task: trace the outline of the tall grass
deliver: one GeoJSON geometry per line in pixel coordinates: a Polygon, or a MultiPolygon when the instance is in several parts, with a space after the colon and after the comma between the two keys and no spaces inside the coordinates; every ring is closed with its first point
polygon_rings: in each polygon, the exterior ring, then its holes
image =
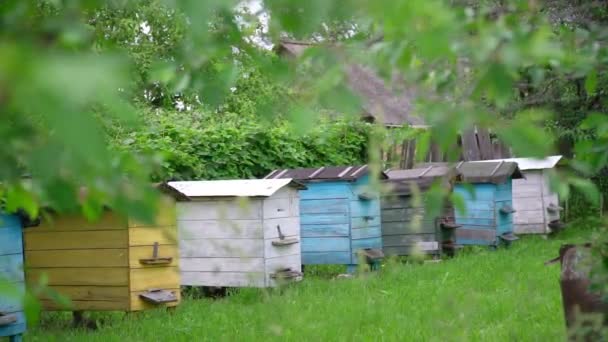
{"type": "Polygon", "coordinates": [[[30,330],[26,337],[30,341],[248,341],[256,340],[309,341],[554,341],[566,338],[558,280],[559,265],[544,266],[543,262],[556,256],[561,243],[584,241],[590,237],[590,230],[574,230],[554,239],[546,240],[539,237],[526,237],[508,249],[493,251],[479,249],[436,264],[386,264],[380,272],[362,274],[355,278],[337,279],[332,276],[341,270],[330,267],[309,268],[304,281],[288,288],[270,291],[250,289],[235,291],[224,299],[187,299],[173,313],[160,310],[133,315],[101,313],[91,315],[99,320],[101,328],[95,332],[70,328],[70,316],[65,313],[46,313],[40,326],[30,330]]]}

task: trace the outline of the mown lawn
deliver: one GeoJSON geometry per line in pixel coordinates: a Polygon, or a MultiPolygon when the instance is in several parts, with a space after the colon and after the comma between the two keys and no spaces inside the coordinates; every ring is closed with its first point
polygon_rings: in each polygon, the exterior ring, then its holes
{"type": "Polygon", "coordinates": [[[140,315],[131,315],[102,313],[91,316],[100,320],[101,328],[95,332],[70,328],[70,315],[62,313],[44,314],[40,327],[32,328],[25,338],[30,341],[248,341],[256,340],[361,341],[564,341],[565,332],[558,281],[559,265],[544,266],[543,262],[556,256],[561,243],[588,240],[592,231],[572,230],[554,239],[546,240],[539,237],[524,238],[511,248],[495,251],[477,250],[437,264],[386,264],[382,271],[352,279],[334,279],[331,269],[312,269],[303,282],[282,291],[241,290],[223,299],[188,299],[171,315],[163,311],[146,312],[140,315]]]}

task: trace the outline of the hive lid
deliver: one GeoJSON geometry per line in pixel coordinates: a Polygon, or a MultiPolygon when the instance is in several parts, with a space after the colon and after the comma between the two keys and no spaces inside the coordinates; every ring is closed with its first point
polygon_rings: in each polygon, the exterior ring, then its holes
{"type": "Polygon", "coordinates": [[[208,197],[267,197],[271,196],[283,187],[288,186],[294,187],[298,189],[307,189],[304,185],[296,182],[289,178],[283,179],[260,179],[238,180],[195,181],[182,181],[168,182],[168,185],[189,198],[208,197]]]}
{"type": "Polygon", "coordinates": [[[422,190],[429,188],[436,179],[441,179],[450,180],[459,178],[460,174],[454,167],[451,167],[446,164],[430,164],[430,163],[411,169],[403,169],[389,170],[385,171],[388,178],[387,183],[392,185],[392,192],[407,195],[411,193],[412,183],[422,190]]]}
{"type": "MultiPolygon", "coordinates": [[[[292,178],[299,181],[333,181],[337,180],[354,181],[370,173],[368,165],[359,165],[357,166],[343,166],[329,167],[311,168],[281,169],[275,170],[263,178],[268,179],[292,178]]],[[[385,173],[381,172],[380,177],[385,180],[387,177],[385,173]]]]}
{"type": "Polygon", "coordinates": [[[511,158],[505,159],[485,160],[479,162],[497,162],[502,161],[509,162],[513,162],[517,163],[520,170],[537,170],[554,168],[562,158],[561,154],[556,156],[551,156],[544,158],[540,159],[532,158],[511,158]]]}
{"type": "Polygon", "coordinates": [[[490,162],[470,161],[472,162],[461,162],[456,167],[461,174],[462,179],[464,182],[475,183],[491,183],[498,184],[503,183],[510,179],[515,179],[524,178],[519,168],[517,163],[504,161],[490,162]]]}

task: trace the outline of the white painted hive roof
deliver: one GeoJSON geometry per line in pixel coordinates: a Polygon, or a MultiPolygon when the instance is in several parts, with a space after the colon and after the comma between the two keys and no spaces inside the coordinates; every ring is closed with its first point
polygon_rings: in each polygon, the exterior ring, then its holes
{"type": "Polygon", "coordinates": [[[302,188],[306,188],[290,179],[260,179],[238,180],[195,181],[180,181],[168,182],[168,185],[172,187],[186,196],[191,198],[200,197],[269,197],[285,186],[296,186],[302,188]]]}
{"type": "Polygon", "coordinates": [[[477,161],[480,162],[494,162],[499,161],[512,162],[516,162],[520,170],[534,170],[547,169],[554,168],[562,157],[561,154],[557,156],[552,156],[541,159],[529,158],[515,158],[501,159],[489,160],[477,161]]]}

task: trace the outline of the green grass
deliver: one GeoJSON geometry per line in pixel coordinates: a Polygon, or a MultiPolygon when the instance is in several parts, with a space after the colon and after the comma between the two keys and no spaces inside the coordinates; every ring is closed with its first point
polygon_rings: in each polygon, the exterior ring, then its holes
{"type": "Polygon", "coordinates": [[[187,299],[172,314],[160,310],[127,316],[121,313],[102,313],[91,316],[101,321],[101,329],[94,331],[75,330],[69,326],[70,316],[65,313],[45,313],[40,326],[31,329],[26,337],[28,341],[247,341],[255,340],[368,341],[554,341],[566,339],[558,280],[559,264],[544,266],[544,262],[556,256],[561,243],[587,241],[592,231],[569,231],[556,239],[546,240],[539,237],[524,238],[509,249],[495,251],[477,250],[437,264],[386,264],[381,271],[349,279],[334,279],[336,267],[311,268],[303,282],[281,290],[269,291],[246,289],[238,291],[223,299],[187,299]]]}

